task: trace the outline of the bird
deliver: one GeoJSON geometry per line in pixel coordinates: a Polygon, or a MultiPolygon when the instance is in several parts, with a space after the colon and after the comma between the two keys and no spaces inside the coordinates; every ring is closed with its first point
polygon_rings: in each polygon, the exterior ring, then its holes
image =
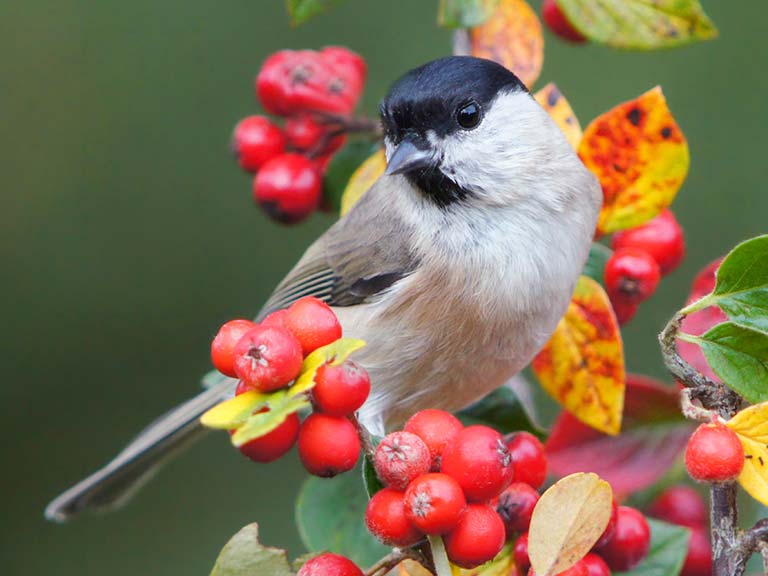
{"type": "MultiPolygon", "coordinates": [[[[338,317],[345,335],[368,343],[353,357],[370,375],[373,390],[357,417],[374,435],[399,427],[412,414],[427,407],[455,411],[473,403],[516,376],[545,344],[565,312],[588,255],[602,202],[602,188],[556,125],[515,74],[496,62],[470,56],[451,56],[431,61],[410,71],[394,83],[379,107],[387,168],[354,206],[309,247],[262,307],[257,321],[305,296],[315,296],[329,304],[338,317]]],[[[61,523],[87,509],[104,509],[119,506],[172,454],[203,434],[199,418],[206,410],[233,395],[237,380],[221,376],[208,379],[208,388],[152,423],[107,465],[55,498],[46,508],[45,517],[61,523]]]]}

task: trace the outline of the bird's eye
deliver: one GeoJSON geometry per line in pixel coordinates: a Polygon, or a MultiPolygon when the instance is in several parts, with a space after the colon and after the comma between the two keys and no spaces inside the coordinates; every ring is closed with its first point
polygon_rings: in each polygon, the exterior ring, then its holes
{"type": "Polygon", "coordinates": [[[462,128],[469,129],[476,127],[479,123],[481,118],[481,113],[480,106],[475,102],[470,102],[465,104],[458,109],[456,115],[457,122],[462,128]]]}

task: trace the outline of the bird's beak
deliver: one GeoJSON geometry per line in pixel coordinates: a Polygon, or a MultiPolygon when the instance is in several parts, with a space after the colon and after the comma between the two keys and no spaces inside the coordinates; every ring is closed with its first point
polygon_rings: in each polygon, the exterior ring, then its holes
{"type": "Polygon", "coordinates": [[[421,169],[425,169],[433,166],[435,161],[435,154],[427,142],[421,140],[420,138],[412,136],[406,136],[397,147],[388,162],[385,174],[390,175],[406,173],[421,169]]]}

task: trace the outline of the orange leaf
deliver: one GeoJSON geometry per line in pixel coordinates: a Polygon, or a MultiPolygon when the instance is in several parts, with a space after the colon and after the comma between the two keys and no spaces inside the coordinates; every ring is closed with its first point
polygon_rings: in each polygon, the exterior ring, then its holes
{"type": "Polygon", "coordinates": [[[582,129],[569,103],[554,83],[550,83],[534,94],[535,99],[549,114],[558,126],[563,132],[566,138],[573,148],[577,150],[582,137],[582,129]]]}
{"type": "Polygon", "coordinates": [[[660,87],[656,87],[634,100],[622,104],[595,119],[586,129],[578,151],[584,163],[600,180],[604,195],[604,202],[598,223],[598,234],[604,234],[637,226],[654,217],[671,204],[687,174],[689,163],[689,153],[687,141],[668,108],[660,87]]]}
{"type": "Polygon", "coordinates": [[[535,12],[525,0],[500,0],[495,12],[481,25],[471,29],[471,55],[496,61],[515,73],[526,86],[531,87],[539,77],[543,63],[543,37],[541,24],[535,12]]]}
{"type": "Polygon", "coordinates": [[[549,341],[532,362],[532,367],[543,388],[572,414],[582,422],[604,433],[615,435],[620,432],[625,388],[625,372],[622,341],[616,319],[607,296],[600,284],[588,277],[582,276],[579,280],[572,300],[566,313],[549,341]]]}

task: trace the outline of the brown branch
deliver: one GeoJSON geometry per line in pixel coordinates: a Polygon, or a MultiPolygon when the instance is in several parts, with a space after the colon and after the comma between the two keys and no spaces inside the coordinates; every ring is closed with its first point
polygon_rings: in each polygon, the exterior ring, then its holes
{"type": "MultiPolygon", "coordinates": [[[[721,418],[727,420],[737,413],[742,402],[741,397],[723,384],[715,381],[697,371],[679,355],[677,348],[677,340],[684,314],[677,313],[670,321],[659,336],[659,340],[665,364],[671,373],[687,388],[682,395],[683,412],[686,416],[695,420],[706,418],[708,414],[715,414],[721,418]],[[693,404],[693,400],[699,401],[703,408],[693,404]]],[[[744,574],[748,560],[756,550],[758,541],[763,541],[763,528],[758,530],[754,529],[743,536],[738,527],[738,510],[736,498],[736,483],[711,484],[711,531],[713,550],[713,576],[740,576],[744,574]]],[[[764,531],[768,535],[768,522],[764,531]]]]}
{"type": "Polygon", "coordinates": [[[365,572],[365,576],[382,576],[386,574],[396,567],[402,562],[409,559],[415,561],[425,566],[424,556],[416,549],[397,549],[379,560],[365,572]]]}
{"type": "Polygon", "coordinates": [[[376,450],[374,445],[373,438],[371,434],[364,425],[361,424],[355,415],[349,416],[349,418],[355,426],[358,436],[360,440],[362,449],[366,456],[372,461],[376,450]]]}

